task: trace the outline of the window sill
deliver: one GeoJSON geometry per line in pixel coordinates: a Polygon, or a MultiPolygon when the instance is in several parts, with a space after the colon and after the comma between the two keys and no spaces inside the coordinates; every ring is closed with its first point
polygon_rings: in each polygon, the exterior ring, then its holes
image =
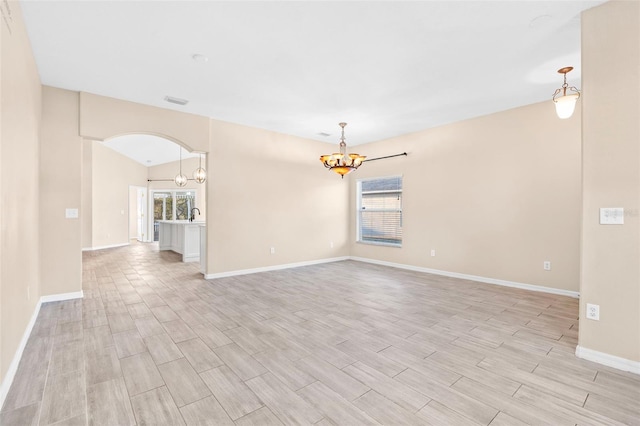
{"type": "Polygon", "coordinates": [[[356,241],[356,243],[361,244],[369,245],[382,246],[398,248],[402,248],[402,244],[397,244],[381,242],[365,241],[356,241]]]}

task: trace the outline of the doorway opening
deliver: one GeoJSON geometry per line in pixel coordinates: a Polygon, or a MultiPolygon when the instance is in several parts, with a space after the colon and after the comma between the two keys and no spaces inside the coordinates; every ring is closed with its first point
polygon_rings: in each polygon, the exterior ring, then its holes
{"type": "Polygon", "coordinates": [[[145,187],[130,185],[129,188],[129,240],[136,240],[140,242],[152,241],[148,238],[147,225],[147,188],[145,187]]]}

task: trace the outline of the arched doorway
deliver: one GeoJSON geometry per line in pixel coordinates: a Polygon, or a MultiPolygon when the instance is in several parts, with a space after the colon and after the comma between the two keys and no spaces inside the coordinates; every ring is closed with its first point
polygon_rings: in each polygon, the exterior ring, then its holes
{"type": "Polygon", "coordinates": [[[158,240],[158,220],[187,220],[190,214],[199,213],[203,220],[206,210],[206,183],[197,183],[192,172],[206,164],[206,154],[191,152],[176,142],[167,138],[146,134],[129,134],[117,136],[103,141],[85,141],[87,154],[84,159],[83,182],[88,188],[83,189],[84,221],[83,248],[92,250],[127,245],[133,240],[152,242],[158,240]],[[177,186],[173,178],[180,173],[187,176],[187,183],[183,186],[177,186]]]}

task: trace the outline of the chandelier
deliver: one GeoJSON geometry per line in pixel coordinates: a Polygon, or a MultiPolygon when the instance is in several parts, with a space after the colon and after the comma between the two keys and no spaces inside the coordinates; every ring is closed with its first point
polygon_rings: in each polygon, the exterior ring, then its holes
{"type": "Polygon", "coordinates": [[[565,67],[558,70],[558,73],[564,74],[564,82],[561,88],[557,89],[553,95],[552,99],[555,104],[557,116],[561,119],[565,119],[571,117],[575,109],[576,103],[580,96],[579,90],[574,87],[569,87],[567,83],[566,74],[574,69],[571,67],[565,67]],[[569,93],[566,93],[568,89],[569,93]]]}
{"type": "Polygon", "coordinates": [[[346,145],[344,133],[344,128],[348,123],[342,122],[338,124],[342,128],[342,132],[340,140],[340,152],[321,156],[320,160],[325,167],[339,174],[343,178],[347,174],[358,168],[367,157],[355,153],[347,154],[346,149],[346,145]]]}
{"type": "Polygon", "coordinates": [[[179,146],[179,173],[174,177],[173,181],[178,187],[182,187],[186,186],[189,180],[194,180],[196,183],[201,184],[205,182],[207,177],[207,172],[202,166],[202,154],[199,154],[199,165],[197,169],[193,173],[193,179],[189,179],[186,175],[183,174],[182,167],[182,148],[183,147],[179,146]]]}
{"type": "Polygon", "coordinates": [[[179,173],[175,176],[174,180],[175,184],[179,187],[183,187],[187,185],[188,179],[182,172],[182,148],[183,147],[179,146],[180,159],[179,166],[179,173]]]}
{"type": "Polygon", "coordinates": [[[207,174],[206,176],[206,171],[202,166],[202,154],[199,154],[199,167],[193,172],[193,176],[195,181],[200,184],[204,183],[206,180],[207,174]]]}

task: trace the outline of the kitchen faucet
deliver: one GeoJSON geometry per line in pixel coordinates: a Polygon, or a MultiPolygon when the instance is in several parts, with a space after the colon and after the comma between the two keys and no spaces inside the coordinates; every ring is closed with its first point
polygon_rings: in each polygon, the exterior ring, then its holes
{"type": "Polygon", "coordinates": [[[189,222],[193,222],[195,219],[195,215],[194,211],[197,210],[199,216],[201,214],[200,210],[196,207],[195,207],[191,209],[191,214],[189,218],[189,222]]]}

